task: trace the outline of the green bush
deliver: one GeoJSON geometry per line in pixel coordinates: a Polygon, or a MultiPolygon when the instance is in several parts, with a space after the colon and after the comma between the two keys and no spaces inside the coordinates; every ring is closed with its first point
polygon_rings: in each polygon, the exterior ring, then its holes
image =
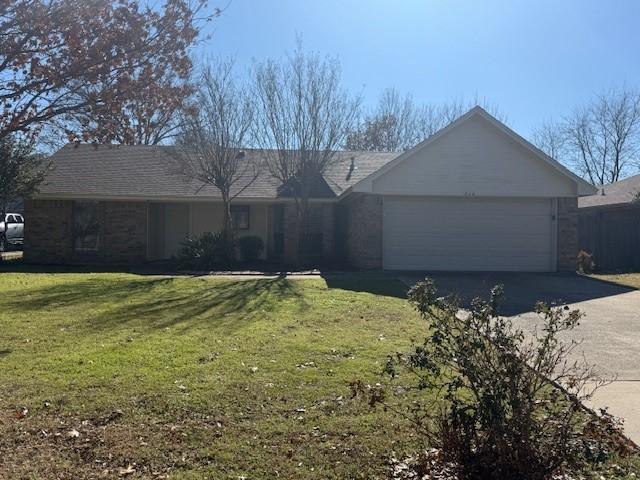
{"type": "MultiPolygon", "coordinates": [[[[582,313],[566,308],[551,308],[540,302],[535,307],[543,322],[542,328],[529,335],[513,327],[511,320],[499,315],[499,302],[502,295],[502,286],[493,287],[489,301],[475,299],[467,311],[463,312],[456,296],[440,297],[432,280],[426,279],[409,290],[409,300],[430,326],[427,338],[407,354],[399,353],[388,358],[384,372],[398,379],[414,378],[415,382],[403,389],[425,392],[410,407],[407,415],[417,426],[416,433],[425,436],[426,443],[439,448],[445,460],[459,466],[463,478],[495,480],[519,479],[528,480],[547,480],[563,468],[577,466],[603,456],[585,455],[586,451],[611,451],[598,435],[591,435],[594,429],[590,422],[607,422],[606,418],[594,416],[583,408],[580,402],[588,397],[603,383],[589,366],[572,362],[570,356],[575,343],[562,344],[558,336],[578,325],[582,313]]],[[[383,391],[369,392],[370,403],[388,404],[383,391]]]]}
{"type": "Polygon", "coordinates": [[[259,257],[264,249],[264,245],[263,241],[260,237],[256,236],[245,236],[238,239],[237,243],[242,261],[247,262],[255,262],[259,257]]]}
{"type": "Polygon", "coordinates": [[[229,236],[225,236],[222,232],[207,232],[198,237],[188,237],[182,244],[182,248],[178,257],[178,264],[182,268],[201,270],[210,270],[229,267],[233,262],[233,258],[230,254],[233,250],[233,241],[229,236]]]}

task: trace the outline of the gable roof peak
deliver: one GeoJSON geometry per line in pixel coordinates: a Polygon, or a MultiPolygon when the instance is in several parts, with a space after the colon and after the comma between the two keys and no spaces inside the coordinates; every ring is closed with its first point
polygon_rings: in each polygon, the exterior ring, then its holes
{"type": "Polygon", "coordinates": [[[406,151],[371,174],[352,186],[352,190],[366,184],[370,185],[372,181],[381,176],[417,152],[425,148],[450,132],[456,129],[462,124],[478,115],[484,119],[496,129],[500,131],[524,148],[532,153],[539,159],[576,183],[578,196],[590,195],[596,192],[596,188],[569,170],[555,159],[551,157],[492,115],[479,105],[475,106],[412,148],[406,151]]]}
{"type": "Polygon", "coordinates": [[[478,104],[476,104],[468,111],[471,112],[479,112],[488,113],[483,107],[478,104]]]}

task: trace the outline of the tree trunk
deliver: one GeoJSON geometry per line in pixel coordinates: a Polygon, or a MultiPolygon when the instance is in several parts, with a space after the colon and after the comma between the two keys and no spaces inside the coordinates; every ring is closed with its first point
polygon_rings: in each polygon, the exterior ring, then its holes
{"type": "Polygon", "coordinates": [[[231,201],[228,192],[222,192],[223,214],[223,221],[222,236],[223,246],[225,253],[225,259],[226,263],[231,264],[235,258],[234,251],[234,234],[231,213],[231,201]]]}
{"type": "Polygon", "coordinates": [[[303,186],[300,191],[300,195],[297,202],[298,231],[297,233],[296,256],[296,267],[300,268],[308,266],[309,258],[307,244],[309,240],[309,214],[309,192],[307,187],[303,186]]]}
{"type": "MultiPolygon", "coordinates": [[[[0,222],[4,222],[7,208],[7,203],[5,200],[1,200],[3,201],[0,201],[0,222]]],[[[0,236],[1,238],[4,234],[5,235],[7,228],[6,221],[4,224],[4,231],[0,232],[0,236]]],[[[0,254],[0,262],[1,264],[4,260],[4,255],[1,251],[0,254]]],[[[5,238],[5,246],[7,245],[6,240],[5,238]]]]}

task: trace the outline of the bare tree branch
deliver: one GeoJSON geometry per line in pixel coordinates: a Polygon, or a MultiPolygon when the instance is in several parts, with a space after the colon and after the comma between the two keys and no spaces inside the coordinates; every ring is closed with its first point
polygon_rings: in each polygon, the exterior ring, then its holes
{"type": "Polygon", "coordinates": [[[180,154],[183,172],[187,177],[215,187],[220,191],[224,210],[223,233],[230,236],[233,230],[230,207],[232,200],[254,182],[259,172],[260,165],[248,159],[243,149],[254,118],[254,108],[246,87],[238,84],[233,75],[233,60],[216,62],[204,68],[200,80],[201,87],[197,95],[199,110],[197,114],[183,117],[180,143],[183,147],[180,154]]]}
{"type": "Polygon", "coordinates": [[[345,147],[349,150],[360,150],[397,152],[410,149],[456,119],[474,106],[481,104],[496,116],[505,119],[496,107],[477,97],[472,101],[452,100],[440,105],[430,104],[416,105],[410,95],[403,96],[396,90],[391,88],[383,91],[375,109],[364,116],[360,121],[359,127],[351,131],[347,137],[345,147]]]}
{"type": "Polygon", "coordinates": [[[300,257],[300,246],[307,233],[307,209],[312,187],[334,161],[336,151],[344,144],[347,135],[357,116],[360,100],[349,95],[340,85],[340,67],[338,62],[331,58],[322,59],[316,54],[306,54],[299,48],[282,63],[269,60],[255,65],[254,92],[258,113],[254,131],[255,142],[264,149],[266,165],[270,173],[282,183],[283,187],[295,199],[299,233],[297,253],[300,257]]]}
{"type": "Polygon", "coordinates": [[[595,185],[602,185],[617,181],[640,168],[639,150],[640,146],[640,91],[623,88],[605,92],[584,106],[575,109],[561,124],[545,124],[535,133],[534,140],[539,147],[573,168],[588,181],[595,185]]]}
{"type": "Polygon", "coordinates": [[[561,126],[552,121],[547,121],[540,126],[533,134],[533,143],[541,150],[554,159],[558,159],[563,156],[566,148],[566,139],[562,132],[561,126]]]}

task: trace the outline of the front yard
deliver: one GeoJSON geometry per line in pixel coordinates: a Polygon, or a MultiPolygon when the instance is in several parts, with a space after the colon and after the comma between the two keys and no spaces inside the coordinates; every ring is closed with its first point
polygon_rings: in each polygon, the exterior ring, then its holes
{"type": "MultiPolygon", "coordinates": [[[[172,278],[115,273],[30,272],[28,267],[0,267],[0,478],[50,479],[111,478],[233,479],[292,478],[300,479],[389,478],[389,458],[401,459],[425,448],[406,420],[380,407],[372,409],[362,399],[352,399],[349,383],[357,379],[371,384],[379,381],[387,353],[407,350],[413,341],[425,338],[426,327],[405,299],[406,286],[385,277],[350,276],[324,280],[290,280],[283,278],[232,280],[204,278],[172,278]]],[[[393,402],[409,407],[413,398],[404,389],[394,389],[393,402]]],[[[625,472],[638,472],[638,456],[622,460],[625,472]]],[[[603,468],[621,478],[635,478],[620,472],[613,463],[603,468]]],[[[601,468],[583,478],[601,478],[601,468]]]]}
{"type": "Polygon", "coordinates": [[[235,281],[185,278],[177,279],[109,273],[0,273],[0,477],[5,478],[155,478],[382,478],[387,471],[386,460],[395,452],[399,456],[419,448],[408,425],[398,417],[350,399],[349,380],[377,381],[386,354],[409,347],[411,339],[422,337],[426,328],[404,299],[404,286],[391,280],[354,278],[333,281],[270,279],[235,281]]]}

